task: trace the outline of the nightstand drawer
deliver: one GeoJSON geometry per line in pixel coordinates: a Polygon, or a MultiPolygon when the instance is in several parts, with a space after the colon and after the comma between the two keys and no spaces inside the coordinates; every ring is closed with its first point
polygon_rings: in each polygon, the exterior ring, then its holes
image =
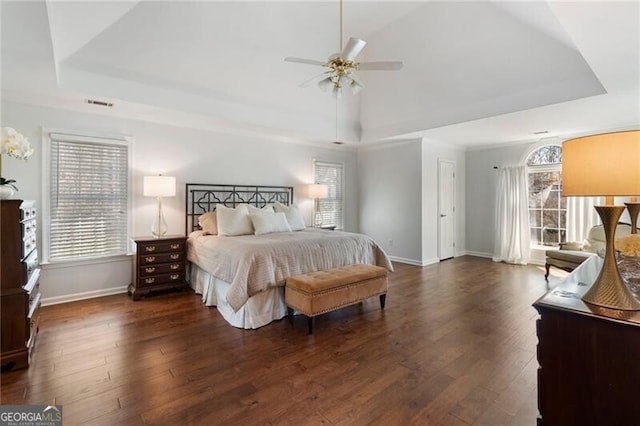
{"type": "Polygon", "coordinates": [[[154,275],[145,277],[140,277],[138,284],[139,288],[140,287],[154,286],[160,284],[174,282],[179,282],[184,281],[184,274],[183,270],[178,272],[158,275],[154,275]]]}
{"type": "Polygon", "coordinates": [[[161,274],[168,273],[173,273],[181,271],[184,269],[184,262],[178,262],[163,264],[152,264],[148,266],[142,266],[139,272],[141,276],[145,276],[161,274]]]}
{"type": "Polygon", "coordinates": [[[147,254],[149,255],[140,255],[140,264],[143,265],[164,263],[175,262],[181,262],[184,258],[184,254],[181,252],[177,253],[167,253],[155,255],[147,254]]]}
{"type": "Polygon", "coordinates": [[[138,248],[139,254],[143,255],[159,253],[176,252],[182,252],[184,249],[184,242],[180,241],[176,241],[166,242],[147,242],[140,244],[138,248]]]}

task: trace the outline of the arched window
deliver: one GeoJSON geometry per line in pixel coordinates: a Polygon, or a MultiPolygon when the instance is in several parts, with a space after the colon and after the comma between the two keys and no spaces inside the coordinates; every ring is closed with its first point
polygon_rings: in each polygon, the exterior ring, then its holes
{"type": "Polygon", "coordinates": [[[562,197],[562,179],[561,172],[562,150],[561,145],[542,145],[529,154],[526,161],[528,167],[529,187],[529,204],[530,234],[531,244],[535,246],[556,246],[566,241],[566,210],[567,206],[565,197],[562,197]]]}

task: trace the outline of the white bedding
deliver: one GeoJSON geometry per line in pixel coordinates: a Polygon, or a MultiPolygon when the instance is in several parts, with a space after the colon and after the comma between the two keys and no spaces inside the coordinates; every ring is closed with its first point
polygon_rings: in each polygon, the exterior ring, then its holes
{"type": "Polygon", "coordinates": [[[360,234],[312,229],[303,230],[305,231],[228,237],[205,235],[200,231],[195,231],[189,236],[187,256],[188,260],[216,278],[229,284],[225,297],[228,304],[234,311],[240,310],[250,298],[264,291],[283,286],[287,277],[314,271],[325,270],[352,264],[374,264],[393,270],[391,263],[384,251],[368,236],[360,234]]]}

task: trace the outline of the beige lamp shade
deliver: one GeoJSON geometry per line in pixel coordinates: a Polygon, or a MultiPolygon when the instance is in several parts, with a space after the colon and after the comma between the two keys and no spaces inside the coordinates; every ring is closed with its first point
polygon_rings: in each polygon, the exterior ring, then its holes
{"type": "Polygon", "coordinates": [[[562,183],[564,196],[630,196],[640,194],[640,130],[634,130],[581,137],[565,141],[562,146],[562,183]]]}
{"type": "Polygon", "coordinates": [[[316,199],[328,198],[328,186],[323,184],[310,184],[308,187],[308,194],[309,198],[316,199]]]}
{"type": "Polygon", "coordinates": [[[176,178],[168,176],[145,176],[143,186],[144,196],[152,196],[171,197],[176,195],[176,178]]]}

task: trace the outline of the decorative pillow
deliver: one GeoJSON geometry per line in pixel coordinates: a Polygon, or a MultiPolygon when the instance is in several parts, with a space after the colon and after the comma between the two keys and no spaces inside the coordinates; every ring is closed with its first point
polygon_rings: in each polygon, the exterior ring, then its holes
{"type": "Polygon", "coordinates": [[[256,207],[252,205],[246,205],[248,206],[248,210],[250,214],[257,214],[274,213],[274,210],[272,205],[268,204],[261,208],[256,207]]]}
{"type": "Polygon", "coordinates": [[[306,226],[305,225],[304,220],[299,210],[295,204],[290,205],[292,206],[287,206],[278,202],[274,203],[274,209],[276,212],[280,212],[284,213],[292,231],[304,230],[306,226]]]}
{"type": "Polygon", "coordinates": [[[217,216],[217,220],[218,234],[224,236],[229,236],[248,235],[253,234],[253,228],[251,220],[249,216],[247,205],[239,205],[235,208],[229,208],[221,204],[217,204],[216,208],[217,216]]]}
{"type": "Polygon", "coordinates": [[[208,212],[198,217],[198,222],[200,227],[203,231],[205,235],[217,235],[218,233],[217,215],[216,212],[208,212]]]}
{"type": "Polygon", "coordinates": [[[278,213],[267,213],[249,214],[255,231],[255,235],[260,235],[281,232],[291,232],[291,228],[286,218],[285,213],[280,212],[278,213]]]}

